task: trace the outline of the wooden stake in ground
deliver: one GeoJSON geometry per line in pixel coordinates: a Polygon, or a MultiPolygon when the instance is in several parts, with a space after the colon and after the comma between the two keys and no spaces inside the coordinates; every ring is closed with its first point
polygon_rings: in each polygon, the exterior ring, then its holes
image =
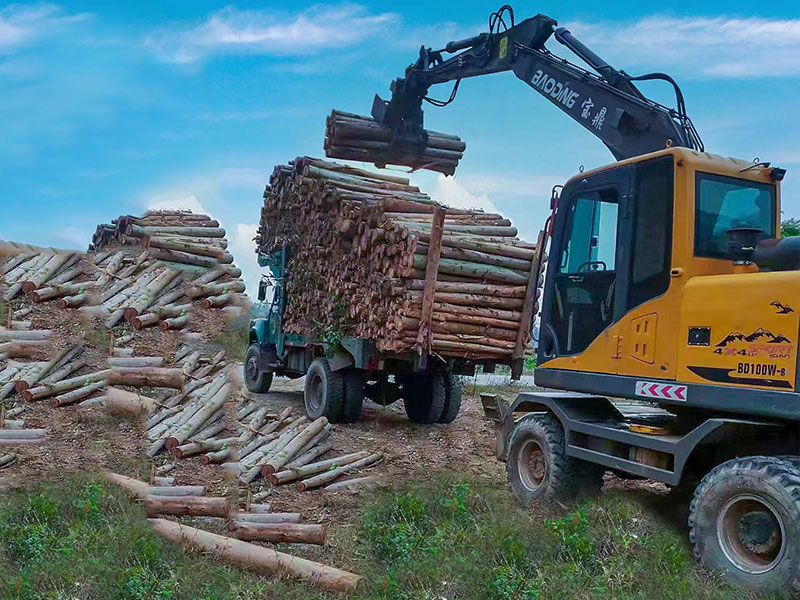
{"type": "Polygon", "coordinates": [[[163,519],[149,519],[155,531],[167,539],[182,546],[204,551],[240,567],[259,573],[274,575],[288,574],[327,590],[349,593],[355,592],[362,580],[361,576],[343,571],[318,563],[245,542],[212,533],[163,519]]]}

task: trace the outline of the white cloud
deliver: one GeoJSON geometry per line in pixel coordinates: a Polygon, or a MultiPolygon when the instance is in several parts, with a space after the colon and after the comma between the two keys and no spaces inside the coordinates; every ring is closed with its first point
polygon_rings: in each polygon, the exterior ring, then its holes
{"type": "Polygon", "coordinates": [[[91,15],[84,13],[72,15],[68,14],[60,7],[55,5],[42,3],[31,5],[12,4],[0,9],[0,53],[7,53],[21,46],[29,44],[41,38],[46,37],[67,26],[91,19],[91,15]]]}
{"type": "Polygon", "coordinates": [[[274,9],[244,10],[228,7],[212,15],[204,22],[194,27],[173,29],[165,28],[148,37],[145,42],[165,61],[182,64],[194,63],[214,54],[241,53],[266,54],[277,56],[310,55],[325,49],[352,46],[383,33],[398,18],[392,13],[373,14],[365,7],[354,4],[317,5],[299,13],[291,14],[274,9]]]}
{"type": "MultiPolygon", "coordinates": [[[[599,23],[577,22],[565,24],[575,35],[618,68],[623,68],[635,75],[634,69],[660,70],[678,74],[716,78],[756,78],[776,76],[800,77],[800,19],[743,18],[726,16],[708,17],[686,17],[650,16],[630,23],[608,22],[599,23]]],[[[559,51],[558,43],[550,43],[550,48],[559,51]]]]}
{"type": "Polygon", "coordinates": [[[481,209],[487,212],[495,213],[499,211],[486,194],[476,195],[470,192],[463,186],[459,182],[456,178],[439,175],[430,193],[431,197],[437,201],[454,208],[473,209],[481,209]]]}
{"type": "Polygon", "coordinates": [[[242,270],[242,276],[245,281],[247,292],[252,300],[256,299],[262,269],[258,264],[257,256],[255,252],[255,244],[253,240],[259,225],[253,224],[237,223],[235,228],[228,229],[229,249],[235,257],[236,266],[242,270]]]}

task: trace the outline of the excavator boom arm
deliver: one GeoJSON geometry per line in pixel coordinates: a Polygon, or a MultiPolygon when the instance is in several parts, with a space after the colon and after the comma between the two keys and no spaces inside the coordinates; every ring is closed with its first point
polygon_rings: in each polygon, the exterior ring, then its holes
{"type": "Polygon", "coordinates": [[[398,144],[409,143],[419,145],[420,136],[424,136],[422,102],[427,100],[436,105],[444,105],[453,100],[461,79],[506,71],[510,71],[601,140],[618,160],[640,155],[670,146],[681,146],[702,150],[702,143],[686,113],[680,89],[669,76],[659,73],[633,78],[609,65],[563,28],[556,28],[556,21],[544,15],[537,15],[499,32],[488,32],[465,40],[450,42],[442,51],[421,47],[419,59],[406,69],[405,76],[391,83],[392,98],[387,102],[375,96],[372,115],[383,126],[391,128],[398,144]],[[645,97],[632,82],[645,79],[666,80],[675,87],[678,109],[668,108],[645,97]],[[544,45],[553,34],[560,43],[568,47],[594,70],[596,74],[551,54],[544,45]],[[456,81],[453,95],[448,102],[433,101],[426,96],[431,86],[456,81]],[[443,53],[454,54],[445,60],[443,53]]]}

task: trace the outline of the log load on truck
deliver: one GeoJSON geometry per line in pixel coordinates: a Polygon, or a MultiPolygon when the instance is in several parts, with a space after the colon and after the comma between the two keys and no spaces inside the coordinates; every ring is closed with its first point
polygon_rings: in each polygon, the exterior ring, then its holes
{"type": "Polygon", "coordinates": [[[384,406],[402,398],[410,420],[420,423],[448,423],[456,417],[462,400],[457,374],[473,374],[477,365],[489,370],[523,360],[530,347],[530,319],[537,309],[535,280],[543,258],[533,245],[517,238],[517,230],[502,215],[441,206],[402,177],[371,172],[323,160],[299,157],[290,164],[276,167],[267,188],[256,242],[260,265],[270,268],[272,277],[264,281],[258,298],[265,300],[268,282],[274,290],[268,317],[252,321],[244,376],[250,391],[266,392],[274,374],[305,377],[305,406],[310,417],[326,416],[331,422],[357,420],[365,396],[384,406]]]}
{"type": "Polygon", "coordinates": [[[391,164],[453,172],[460,158],[460,146],[443,155],[441,134],[434,135],[423,127],[422,101],[442,105],[454,100],[461,79],[509,71],[600,140],[619,162],[575,175],[552,197],[551,214],[538,238],[537,251],[550,253],[544,282],[535,383],[546,390],[520,394],[510,405],[493,395],[483,397],[485,411],[498,427],[498,457],[505,461],[512,490],[523,505],[601,486],[604,472],[659,481],[691,494],[689,529],[696,558],[739,583],[762,590],[800,590],[800,321],[800,238],[780,239],[780,184],[786,171],[767,162],[726,158],[706,152],[686,110],[681,89],[664,72],[633,76],[612,67],[549,17],[540,14],[517,23],[509,6],[491,15],[489,31],[436,49],[422,47],[417,60],[391,86],[391,100],[374,97],[372,112],[358,127],[341,128],[336,113],[328,122],[326,156],[367,160],[379,166],[391,164]],[[675,91],[676,109],[647,99],[635,82],[666,81],[675,91]],[[591,71],[556,56],[544,45],[552,36],[590,67],[591,71]],[[428,98],[431,85],[455,82],[448,102],[428,98]]]}

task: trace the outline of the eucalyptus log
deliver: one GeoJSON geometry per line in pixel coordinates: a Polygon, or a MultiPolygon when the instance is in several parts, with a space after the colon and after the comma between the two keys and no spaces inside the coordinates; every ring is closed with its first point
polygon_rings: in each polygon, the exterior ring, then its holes
{"type": "Polygon", "coordinates": [[[145,506],[148,517],[160,514],[178,516],[226,517],[230,511],[230,503],[228,499],[223,497],[195,496],[166,496],[148,495],[145,502],[145,506]]]}
{"type": "Polygon", "coordinates": [[[297,491],[304,491],[321,486],[333,481],[343,474],[372,465],[380,460],[383,455],[376,453],[364,458],[301,481],[297,482],[296,487],[297,491]]]}
{"type": "Polygon", "coordinates": [[[327,534],[325,529],[322,525],[293,523],[252,523],[236,521],[232,533],[239,539],[249,541],[264,541],[274,543],[295,543],[325,545],[327,540],[327,534]]]}
{"type": "Polygon", "coordinates": [[[301,479],[336,469],[342,466],[352,464],[369,457],[370,453],[366,451],[362,451],[305,465],[282,471],[269,475],[269,481],[274,485],[278,485],[301,479]]]}
{"type": "Polygon", "coordinates": [[[184,376],[182,370],[175,368],[143,367],[115,367],[110,370],[108,378],[110,385],[123,385],[153,387],[166,387],[180,389],[184,387],[184,376]]]}
{"type": "Polygon", "coordinates": [[[349,593],[356,591],[363,577],[267,548],[194,528],[164,519],[150,519],[155,531],[167,539],[182,546],[205,552],[240,567],[259,573],[277,576],[288,574],[324,589],[338,592],[349,593]]]}

